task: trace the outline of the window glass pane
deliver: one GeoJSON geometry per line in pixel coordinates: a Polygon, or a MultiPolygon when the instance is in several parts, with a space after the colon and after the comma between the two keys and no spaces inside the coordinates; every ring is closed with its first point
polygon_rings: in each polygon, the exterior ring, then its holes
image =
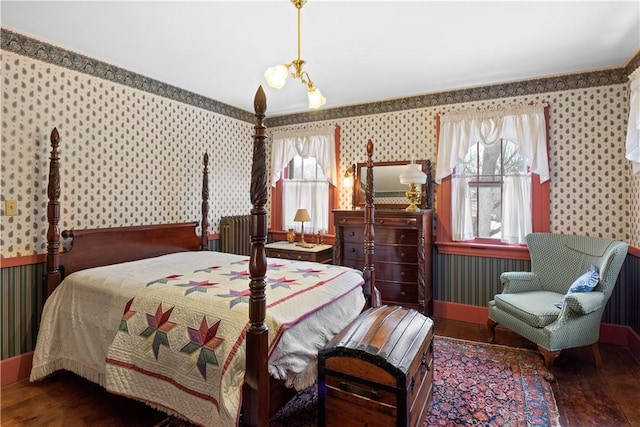
{"type": "Polygon", "coordinates": [[[502,207],[504,185],[503,177],[509,175],[523,175],[527,174],[526,158],[518,153],[517,145],[509,141],[503,140],[487,145],[476,143],[469,150],[463,162],[455,168],[454,174],[469,177],[469,190],[466,194],[469,199],[471,220],[473,227],[473,234],[474,238],[501,239],[502,207]]]}
{"type": "Polygon", "coordinates": [[[302,224],[292,221],[298,208],[305,208],[310,212],[311,222],[304,224],[305,233],[321,231],[327,232],[329,217],[329,181],[318,164],[315,158],[303,159],[299,156],[295,156],[289,163],[289,170],[288,179],[285,179],[282,189],[282,198],[283,230],[292,228],[299,232],[302,224]]]}

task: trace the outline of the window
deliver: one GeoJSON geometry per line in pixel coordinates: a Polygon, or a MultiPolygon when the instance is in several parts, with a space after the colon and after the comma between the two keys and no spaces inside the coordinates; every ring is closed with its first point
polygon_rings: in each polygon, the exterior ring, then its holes
{"type": "Polygon", "coordinates": [[[318,232],[333,233],[333,218],[330,212],[338,206],[337,175],[336,159],[339,152],[339,126],[330,126],[318,129],[282,132],[276,131],[273,136],[272,147],[271,184],[273,188],[271,200],[271,235],[278,240],[284,240],[287,229],[292,228],[300,232],[300,223],[292,221],[298,208],[305,208],[309,211],[312,221],[304,224],[305,233],[318,232]]]}
{"type": "Polygon", "coordinates": [[[550,212],[547,149],[548,106],[544,105],[510,107],[488,111],[470,111],[438,115],[438,153],[436,169],[436,244],[440,253],[519,259],[528,259],[528,252],[524,244],[526,234],[537,231],[550,231],[550,212]]]}
{"type": "Polygon", "coordinates": [[[282,198],[282,208],[283,230],[293,229],[300,233],[301,223],[292,221],[299,208],[305,208],[309,211],[311,219],[310,223],[305,224],[305,232],[314,233],[319,232],[326,233],[329,225],[329,181],[315,159],[311,157],[306,159],[296,155],[288,164],[287,170],[283,177],[282,198]]]}
{"type": "MultiPolygon", "coordinates": [[[[454,233],[453,240],[487,239],[502,240],[513,233],[507,224],[503,225],[504,219],[514,218],[514,212],[530,212],[531,208],[530,192],[531,182],[525,157],[519,154],[517,144],[500,138],[496,143],[488,145],[477,143],[472,146],[462,162],[456,166],[452,175],[452,202],[461,201],[459,208],[452,207],[453,223],[459,225],[458,230],[453,225],[454,233]]],[[[526,231],[531,231],[531,215],[524,215],[522,224],[514,224],[517,229],[521,227],[526,231]]]]}

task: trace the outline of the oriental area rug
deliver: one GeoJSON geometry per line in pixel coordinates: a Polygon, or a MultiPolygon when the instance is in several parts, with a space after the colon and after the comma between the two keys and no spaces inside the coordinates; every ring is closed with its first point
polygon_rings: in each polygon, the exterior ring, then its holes
{"type": "MultiPolygon", "coordinates": [[[[541,357],[534,351],[435,336],[434,341],[434,359],[433,396],[430,410],[422,426],[446,427],[451,426],[559,426],[559,416],[551,386],[544,378],[545,368],[541,357]]],[[[313,386],[296,394],[292,400],[276,414],[270,423],[270,427],[315,427],[317,416],[317,387],[313,386]]],[[[157,427],[187,427],[191,425],[170,416],[157,427]]]]}

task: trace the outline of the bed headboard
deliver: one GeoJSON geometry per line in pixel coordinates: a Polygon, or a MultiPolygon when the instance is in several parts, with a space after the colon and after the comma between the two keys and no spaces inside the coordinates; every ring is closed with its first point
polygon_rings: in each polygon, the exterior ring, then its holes
{"type": "Polygon", "coordinates": [[[208,199],[208,154],[204,153],[204,161],[202,185],[202,201],[201,236],[196,235],[197,222],[133,226],[109,228],[59,231],[60,209],[60,166],[58,149],[60,137],[55,127],[50,136],[52,150],[50,160],[48,191],[49,199],[47,213],[48,224],[47,239],[47,265],[45,281],[47,296],[60,284],[64,276],[83,269],[131,261],[178,252],[202,250],[208,250],[208,223],[207,216],[209,208],[208,199]],[[69,240],[70,249],[60,253],[61,237],[69,240]]]}

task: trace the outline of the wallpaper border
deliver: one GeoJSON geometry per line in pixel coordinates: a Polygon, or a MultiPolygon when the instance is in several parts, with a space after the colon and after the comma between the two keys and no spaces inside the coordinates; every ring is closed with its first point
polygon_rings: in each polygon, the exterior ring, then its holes
{"type": "Polygon", "coordinates": [[[226,116],[254,124],[255,119],[254,114],[215,100],[162,82],[86,56],[27,36],[4,28],[0,28],[0,48],[8,51],[86,74],[150,93],[226,116]]]}
{"type": "MultiPolygon", "coordinates": [[[[300,113],[269,117],[267,121],[268,127],[275,127],[305,123],[423,108],[441,105],[454,104],[568,90],[627,83],[627,77],[640,63],[640,50],[624,64],[612,68],[496,84],[421,95],[300,113]]],[[[254,114],[203,96],[135,73],[4,28],[0,28],[0,48],[8,51],[111,81],[200,108],[251,123],[255,121],[254,114]]]]}

